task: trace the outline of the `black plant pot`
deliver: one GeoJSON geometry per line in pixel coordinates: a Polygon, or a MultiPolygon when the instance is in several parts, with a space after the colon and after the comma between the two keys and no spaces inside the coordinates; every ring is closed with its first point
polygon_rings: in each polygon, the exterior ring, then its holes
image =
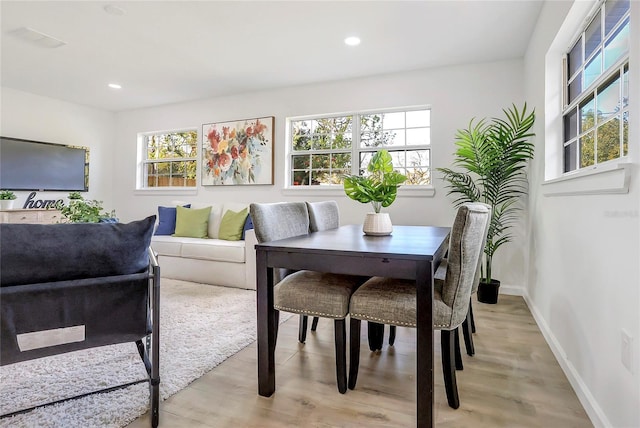
{"type": "Polygon", "coordinates": [[[498,300],[498,294],[500,285],[500,281],[492,279],[490,283],[485,282],[482,280],[479,285],[477,293],[477,298],[479,302],[491,304],[496,304],[498,300]]]}

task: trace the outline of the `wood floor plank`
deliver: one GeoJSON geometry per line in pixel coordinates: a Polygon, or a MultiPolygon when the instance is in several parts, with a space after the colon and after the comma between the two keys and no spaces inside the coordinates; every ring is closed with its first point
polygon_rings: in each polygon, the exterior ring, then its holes
{"type": "MultiPolygon", "coordinates": [[[[296,426],[303,427],[415,427],[415,330],[398,327],[395,347],[384,346],[383,351],[371,353],[366,345],[366,326],[363,326],[359,376],[356,389],[343,395],[337,391],[335,379],[335,357],[333,345],[333,322],[321,319],[317,331],[308,333],[306,345],[297,343],[298,316],[281,325],[276,350],[276,392],[268,399],[257,395],[256,347],[255,342],[161,404],[160,427],[256,427],[275,428],[296,426]]],[[[516,296],[501,296],[498,305],[474,304],[477,332],[474,336],[476,355],[472,358],[463,353],[464,370],[456,372],[461,404],[457,411],[448,407],[443,384],[438,332],[435,336],[435,420],[438,427],[593,427],[533,319],[523,299],[516,296]]],[[[147,413],[128,426],[134,428],[150,426],[147,413]]]]}

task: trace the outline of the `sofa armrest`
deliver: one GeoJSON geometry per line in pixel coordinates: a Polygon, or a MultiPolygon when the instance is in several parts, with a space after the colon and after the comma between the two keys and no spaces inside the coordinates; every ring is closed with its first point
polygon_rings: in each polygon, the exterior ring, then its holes
{"type": "Polygon", "coordinates": [[[256,290],[256,252],[255,247],[258,242],[255,233],[255,229],[248,229],[245,233],[245,258],[246,280],[246,288],[256,290]]]}

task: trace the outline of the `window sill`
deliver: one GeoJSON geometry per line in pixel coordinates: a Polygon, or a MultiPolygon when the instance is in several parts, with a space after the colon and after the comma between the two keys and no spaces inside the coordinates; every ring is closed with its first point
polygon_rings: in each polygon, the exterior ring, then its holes
{"type": "Polygon", "coordinates": [[[628,193],[631,174],[631,163],[624,163],[620,162],[609,167],[601,167],[583,171],[544,182],[542,186],[544,196],[561,196],[584,195],[615,194],[624,194],[628,193]]]}
{"type": "Polygon", "coordinates": [[[197,195],[197,188],[170,187],[165,188],[156,188],[138,189],[134,190],[134,195],[148,195],[146,196],[154,195],[154,196],[158,195],[162,196],[169,195],[197,195]]]}
{"type": "MultiPolygon", "coordinates": [[[[334,186],[330,187],[320,186],[297,186],[297,187],[282,188],[282,194],[286,196],[298,196],[302,195],[309,196],[336,196],[345,195],[344,190],[341,186],[334,186]]],[[[433,197],[435,194],[435,188],[432,186],[402,186],[398,191],[398,197],[433,197]]]]}

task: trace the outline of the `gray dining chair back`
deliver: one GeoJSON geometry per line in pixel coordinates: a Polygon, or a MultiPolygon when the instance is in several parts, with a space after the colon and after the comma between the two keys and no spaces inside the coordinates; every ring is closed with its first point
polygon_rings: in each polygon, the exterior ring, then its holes
{"type": "Polygon", "coordinates": [[[453,329],[462,323],[466,317],[470,297],[476,277],[477,268],[483,249],[483,243],[486,239],[486,226],[488,221],[489,209],[479,204],[463,204],[458,210],[451,232],[449,243],[448,266],[441,294],[441,300],[450,310],[450,319],[447,323],[447,316],[443,314],[437,318],[441,328],[453,329]]]}
{"type": "Polygon", "coordinates": [[[483,236],[481,247],[482,250],[479,258],[477,268],[472,287],[472,294],[476,293],[481,279],[482,265],[483,259],[484,249],[486,245],[488,232],[490,227],[492,215],[492,210],[490,205],[483,203],[479,202],[475,202],[468,205],[476,205],[484,207],[488,210],[488,220],[486,224],[483,236]]]}
{"type": "Polygon", "coordinates": [[[306,202],[281,202],[279,203],[254,203],[250,204],[250,213],[258,243],[268,242],[298,236],[309,234],[309,217],[306,202]]]}
{"type": "MultiPolygon", "coordinates": [[[[491,223],[492,210],[490,205],[480,202],[468,203],[469,206],[479,206],[488,209],[488,220],[485,227],[481,247],[481,251],[472,287],[466,318],[462,325],[462,329],[466,351],[469,356],[475,355],[475,347],[473,341],[472,333],[476,332],[475,320],[473,314],[472,296],[477,292],[481,278],[484,249],[487,241],[487,237],[491,223]]],[[[435,275],[435,289],[441,292],[448,265],[448,259],[444,258],[435,275]]],[[[460,358],[456,363],[459,369],[463,368],[462,360],[460,358]]],[[[460,354],[459,348],[455,353],[460,354]]]]}
{"type": "Polygon", "coordinates": [[[339,228],[340,224],[339,208],[335,201],[322,201],[318,202],[306,202],[309,214],[310,232],[315,232],[339,228]]]}
{"type": "MultiPolygon", "coordinates": [[[[310,232],[315,232],[329,230],[338,228],[340,225],[339,208],[335,201],[321,201],[319,202],[306,202],[309,215],[309,222],[310,232]]],[[[306,339],[307,321],[307,315],[301,315],[299,330],[299,342],[304,343],[306,339]]],[[[318,322],[319,321],[318,317],[313,317],[311,328],[311,331],[316,331],[318,322]]]]}
{"type": "MultiPolygon", "coordinates": [[[[250,204],[250,213],[254,227],[255,233],[258,243],[269,242],[297,236],[307,235],[309,230],[309,220],[307,207],[304,202],[280,202],[276,203],[254,203],[250,204]]],[[[288,269],[275,269],[274,275],[276,283],[280,282],[284,277],[294,272],[288,269]]]]}

